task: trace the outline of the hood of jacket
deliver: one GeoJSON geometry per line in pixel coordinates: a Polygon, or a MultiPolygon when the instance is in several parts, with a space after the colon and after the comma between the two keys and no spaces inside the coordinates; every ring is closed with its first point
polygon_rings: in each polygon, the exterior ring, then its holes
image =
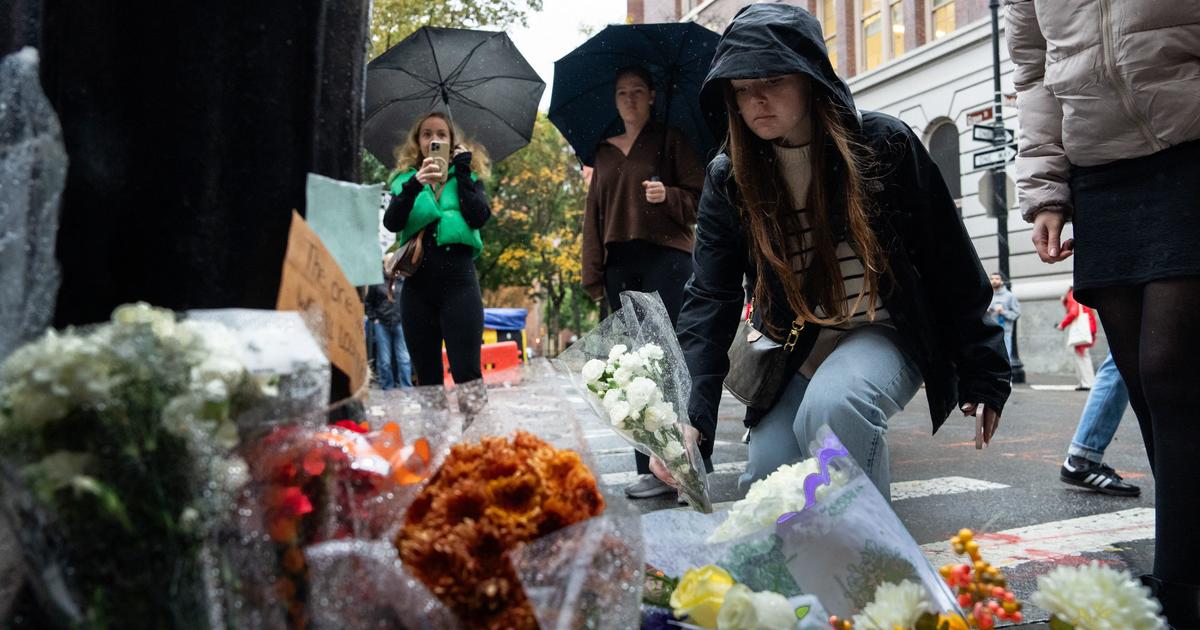
{"type": "Polygon", "coordinates": [[[725,30],[718,44],[711,67],[702,87],[700,98],[706,121],[716,138],[725,138],[727,118],[722,86],[728,79],[753,79],[800,73],[809,76],[814,88],[823,90],[855,118],[854,127],[858,127],[861,120],[848,87],[831,66],[820,23],[811,13],[799,7],[780,3],[748,5],[740,10],[725,30]]]}

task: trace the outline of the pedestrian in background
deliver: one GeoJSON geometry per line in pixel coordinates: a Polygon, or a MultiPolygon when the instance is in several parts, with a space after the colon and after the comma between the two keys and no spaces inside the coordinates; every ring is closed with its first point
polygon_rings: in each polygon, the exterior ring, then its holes
{"type": "Polygon", "coordinates": [[[1094,383],[1080,418],[1066,458],[1060,470],[1060,480],[1068,484],[1106,494],[1118,496],[1140,496],[1140,488],[1127,482],[1111,467],[1103,463],[1104,454],[1115,434],[1129,402],[1129,395],[1110,352],[1097,371],[1094,383]]]}
{"type": "MultiPolygon", "coordinates": [[[[691,273],[691,260],[697,204],[705,172],[692,147],[679,131],[653,120],[655,93],[652,75],[640,66],[617,69],[614,99],[616,108],[624,124],[624,133],[604,140],[597,148],[585,209],[582,252],[583,286],[594,300],[606,299],[613,313],[620,308],[621,291],[658,292],[674,325],[683,300],[683,287],[691,273]]],[[[634,454],[639,479],[624,489],[630,498],[647,498],[671,493],[675,490],[650,474],[647,456],[639,452],[634,454]]]]}
{"type": "Polygon", "coordinates": [[[418,386],[443,385],[442,345],[444,341],[452,378],[459,387],[482,379],[481,352],[483,325],[483,304],[473,259],[483,250],[480,229],[492,216],[483,181],[489,177],[489,165],[481,147],[469,150],[462,133],[444,114],[434,112],[418,120],[397,152],[397,165],[390,184],[394,196],[383,219],[386,228],[396,233],[399,244],[421,237],[424,252],[420,268],[404,282],[401,301],[402,323],[418,386]],[[448,170],[430,155],[431,143],[437,141],[454,148],[448,170]]]}
{"type": "Polygon", "coordinates": [[[1100,312],[1112,354],[1138,418],[1155,481],[1156,536],[1153,574],[1144,578],[1160,600],[1169,623],[1177,628],[1200,628],[1200,535],[1200,495],[1194,458],[1200,447],[1194,392],[1200,377],[1200,329],[1195,320],[1200,307],[1200,178],[1196,177],[1200,144],[1200,2],[1113,2],[1109,0],[1005,0],[1008,41],[1020,119],[1020,137],[1016,162],[1018,197],[1024,218],[1034,223],[1033,240],[1041,260],[1054,263],[1075,254],[1073,277],[1078,299],[1100,312]],[[1074,240],[1060,241],[1064,222],[1073,221],[1074,240]]]}
{"type": "Polygon", "coordinates": [[[1066,313],[1062,321],[1055,328],[1066,332],[1066,349],[1070,354],[1075,367],[1079,383],[1075,391],[1089,391],[1094,383],[1094,369],[1090,356],[1089,350],[1095,343],[1097,327],[1095,315],[1090,308],[1078,302],[1074,297],[1074,291],[1071,287],[1061,300],[1066,313]]]}
{"type": "MultiPolygon", "coordinates": [[[[371,337],[374,353],[376,375],[382,390],[412,386],[411,372],[412,368],[403,328],[400,292],[389,291],[386,283],[369,286],[364,306],[371,329],[371,337]]],[[[403,278],[395,281],[402,285],[403,278]]]]}
{"type": "Polygon", "coordinates": [[[988,310],[992,316],[1004,329],[1004,341],[1011,362],[1013,355],[1013,339],[1015,322],[1020,316],[1020,304],[1016,297],[1006,286],[1006,280],[1001,273],[991,273],[990,281],[993,292],[993,298],[988,310]]]}
{"type": "Polygon", "coordinates": [[[743,488],[806,456],[820,426],[828,424],[885,497],[890,495],[890,462],[886,436],[888,419],[914,398],[924,380],[934,431],[957,409],[977,420],[979,445],[991,439],[1010,391],[1010,371],[1001,328],[986,314],[993,292],[938,168],[915,133],[899,119],[876,112],[858,112],[848,87],[830,65],[818,19],[799,7],[768,2],[744,7],[724,32],[701,94],[706,116],[728,132],[724,152],[710,163],[700,204],[693,268],[677,330],[693,383],[688,415],[702,436],[700,451],[705,459],[712,455],[723,380],[754,380],[755,363],[730,364],[730,350],[766,336],[782,346],[785,379],[777,392],[748,408],[745,424],[750,427],[748,467],[738,484],[743,488]],[[739,333],[746,275],[753,289],[752,331],[739,333]]]}

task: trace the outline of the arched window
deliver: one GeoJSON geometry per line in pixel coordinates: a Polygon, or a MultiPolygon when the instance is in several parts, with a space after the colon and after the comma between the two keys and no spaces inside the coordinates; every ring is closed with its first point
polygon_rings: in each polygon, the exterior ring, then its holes
{"type": "Polygon", "coordinates": [[[961,185],[959,132],[955,124],[946,120],[935,127],[928,140],[929,151],[933,160],[938,167],[953,198],[957,199],[961,198],[961,185]]]}

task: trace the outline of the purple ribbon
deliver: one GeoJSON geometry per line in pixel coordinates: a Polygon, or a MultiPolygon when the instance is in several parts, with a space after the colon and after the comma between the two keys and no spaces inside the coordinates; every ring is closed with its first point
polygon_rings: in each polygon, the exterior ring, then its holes
{"type": "MultiPolygon", "coordinates": [[[[822,446],[817,452],[815,456],[817,460],[819,471],[806,476],[803,484],[806,500],[806,504],[802,511],[813,507],[816,502],[816,492],[821,485],[828,485],[832,482],[829,466],[833,459],[839,457],[850,457],[849,452],[840,442],[836,436],[830,431],[824,436],[822,446]]],[[[782,515],[776,523],[781,524],[800,514],[800,512],[790,512],[782,515]]]]}

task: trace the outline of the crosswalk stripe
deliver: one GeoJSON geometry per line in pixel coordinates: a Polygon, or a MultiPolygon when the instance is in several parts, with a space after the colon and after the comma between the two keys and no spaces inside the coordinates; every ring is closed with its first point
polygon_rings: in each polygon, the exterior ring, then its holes
{"type": "MultiPolygon", "coordinates": [[[[1120,511],[1045,523],[991,533],[977,533],[975,537],[981,544],[985,560],[998,568],[1005,568],[1033,561],[1056,561],[1069,556],[1106,549],[1115,543],[1149,539],[1154,538],[1154,508],[1134,508],[1120,511]]],[[[922,545],[922,549],[934,567],[963,562],[963,556],[956,556],[945,541],[922,545]]]]}
{"type": "Polygon", "coordinates": [[[1030,385],[1031,389],[1038,391],[1075,391],[1077,386],[1071,385],[1030,385]]]}
{"type": "Polygon", "coordinates": [[[891,497],[893,501],[904,500],[932,496],[960,494],[970,492],[991,490],[1008,488],[1008,485],[970,478],[953,476],[930,479],[896,482],[891,484],[891,497]]]}

